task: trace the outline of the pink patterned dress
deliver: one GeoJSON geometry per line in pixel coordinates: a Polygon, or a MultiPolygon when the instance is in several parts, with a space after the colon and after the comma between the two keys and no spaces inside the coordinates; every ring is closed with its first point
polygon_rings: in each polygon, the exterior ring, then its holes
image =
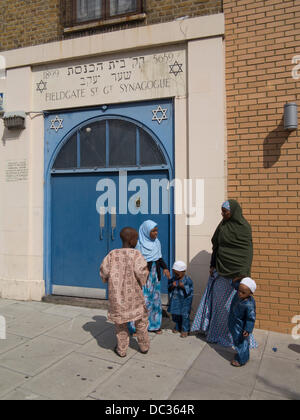
{"type": "Polygon", "coordinates": [[[142,288],[146,283],[148,275],[147,263],[142,255],[138,250],[129,248],[122,248],[110,252],[104,259],[100,269],[100,274],[104,282],[108,282],[109,306],[108,319],[117,324],[123,324],[132,321],[139,320],[148,314],[142,288]]]}

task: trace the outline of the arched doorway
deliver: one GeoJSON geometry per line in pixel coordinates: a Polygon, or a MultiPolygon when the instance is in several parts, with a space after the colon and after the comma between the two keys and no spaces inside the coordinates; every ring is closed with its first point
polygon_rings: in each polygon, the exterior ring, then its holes
{"type": "MultiPolygon", "coordinates": [[[[61,142],[52,159],[50,174],[51,201],[50,206],[51,221],[50,250],[51,293],[61,295],[106,298],[106,288],[99,276],[99,269],[102,259],[110,250],[121,247],[119,233],[124,226],[132,226],[138,230],[141,223],[150,218],[157,222],[165,260],[170,264],[170,235],[172,200],[167,185],[171,175],[169,159],[158,138],[146,127],[131,118],[110,115],[85,121],[69,133],[61,142]]],[[[167,293],[166,281],[162,283],[162,292],[167,293]]]]}

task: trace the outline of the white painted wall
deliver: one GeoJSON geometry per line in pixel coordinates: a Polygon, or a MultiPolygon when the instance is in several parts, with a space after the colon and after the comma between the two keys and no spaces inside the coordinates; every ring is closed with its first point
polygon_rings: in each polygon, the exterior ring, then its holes
{"type": "Polygon", "coordinates": [[[192,41],[188,43],[188,64],[190,70],[188,76],[188,136],[189,140],[188,157],[188,174],[190,178],[204,179],[204,205],[205,211],[203,224],[196,226],[191,226],[188,234],[190,271],[192,277],[195,281],[195,295],[193,307],[196,308],[207,282],[211,253],[211,238],[217,226],[221,220],[221,206],[225,196],[225,105],[224,101],[225,95],[225,67],[223,47],[223,41],[221,37],[192,41]]]}

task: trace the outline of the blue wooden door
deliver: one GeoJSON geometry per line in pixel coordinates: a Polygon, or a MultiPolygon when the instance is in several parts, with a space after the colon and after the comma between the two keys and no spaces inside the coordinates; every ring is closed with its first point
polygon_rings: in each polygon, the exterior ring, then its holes
{"type": "MultiPolygon", "coordinates": [[[[172,196],[168,196],[166,189],[166,182],[174,178],[173,109],[172,100],[162,100],[159,104],[151,101],[139,104],[112,105],[92,110],[81,110],[45,116],[45,176],[46,180],[45,197],[45,273],[47,294],[59,294],[92,297],[107,297],[106,285],[102,283],[99,274],[100,263],[110,250],[121,247],[120,232],[123,227],[130,226],[137,230],[145,220],[151,219],[158,223],[160,240],[162,244],[163,257],[169,266],[174,256],[174,217],[172,211],[172,196]],[[102,202],[109,185],[113,185],[116,195],[115,199],[102,202]],[[153,185],[157,182],[162,182],[162,188],[158,187],[159,192],[153,193],[153,185]],[[164,112],[164,118],[158,118],[160,112],[164,112]]],[[[162,292],[167,293],[167,280],[162,278],[162,292]]]]}
{"type": "MultiPolygon", "coordinates": [[[[112,211],[109,214],[108,234],[109,240],[108,250],[110,250],[123,247],[120,237],[120,233],[123,228],[129,226],[139,231],[139,228],[143,222],[150,219],[158,224],[159,238],[161,242],[163,257],[168,266],[170,266],[170,201],[169,189],[166,188],[169,177],[168,171],[161,171],[156,171],[128,172],[126,177],[127,179],[127,189],[132,185],[137,189],[134,191],[128,191],[127,196],[127,210],[126,214],[121,214],[120,201],[117,202],[116,213],[115,217],[112,211]],[[162,186],[158,191],[152,186],[155,181],[160,182],[162,186]],[[139,189],[136,184],[142,184],[143,190],[139,189]]],[[[162,276],[161,289],[163,293],[167,293],[167,279],[162,276]]],[[[115,180],[118,192],[122,187],[120,185],[121,179],[118,175],[115,180]]]]}
{"type": "MultiPolygon", "coordinates": [[[[123,228],[129,226],[137,230],[144,221],[149,219],[153,220],[158,224],[160,240],[162,244],[163,256],[168,265],[170,261],[169,250],[169,236],[170,216],[163,207],[168,199],[162,196],[167,193],[161,189],[155,198],[151,187],[154,179],[158,181],[168,180],[168,171],[154,171],[144,172],[126,173],[126,188],[132,183],[142,183],[145,191],[129,191],[127,195],[127,211],[120,215],[122,210],[119,199],[120,178],[118,173],[106,173],[104,177],[97,174],[56,174],[52,178],[52,280],[55,287],[59,286],[75,288],[106,289],[99,276],[99,268],[102,261],[110,250],[122,247],[120,233],[123,228]],[[112,207],[108,201],[105,214],[101,214],[101,208],[96,204],[101,196],[97,188],[101,182],[105,184],[105,180],[109,180],[114,187],[116,207],[112,207]],[[156,214],[151,214],[151,208],[155,210],[156,214]]],[[[167,293],[167,280],[162,278],[162,292],[167,293]]]]}
{"type": "Polygon", "coordinates": [[[96,209],[97,192],[95,187],[98,181],[99,176],[91,174],[85,174],[75,175],[63,174],[52,176],[52,239],[51,237],[52,250],[51,254],[52,258],[51,273],[52,271],[52,284],[56,286],[90,288],[96,288],[106,289],[99,277],[99,270],[101,258],[108,252],[108,239],[107,232],[100,232],[100,216],[96,209]]]}

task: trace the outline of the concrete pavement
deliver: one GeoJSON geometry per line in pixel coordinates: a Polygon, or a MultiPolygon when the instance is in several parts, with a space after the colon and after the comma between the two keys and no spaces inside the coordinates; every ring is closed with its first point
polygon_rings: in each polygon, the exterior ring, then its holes
{"type": "Polygon", "coordinates": [[[70,399],[107,400],[165,400],[242,399],[246,400],[273,399],[300,399],[300,340],[294,340],[291,336],[258,330],[254,333],[260,349],[252,351],[250,364],[242,368],[234,368],[229,365],[233,355],[232,350],[206,343],[204,339],[193,336],[183,339],[170,331],[171,325],[168,319],[164,319],[165,332],[161,335],[151,334],[151,349],[147,355],[143,355],[137,351],[138,347],[135,339],[131,339],[131,346],[125,359],[118,358],[113,351],[116,342],[113,325],[106,319],[107,311],[103,309],[93,309],[39,302],[21,302],[0,299],[0,315],[6,320],[6,340],[0,340],[0,400],[66,400],[70,399]]]}

